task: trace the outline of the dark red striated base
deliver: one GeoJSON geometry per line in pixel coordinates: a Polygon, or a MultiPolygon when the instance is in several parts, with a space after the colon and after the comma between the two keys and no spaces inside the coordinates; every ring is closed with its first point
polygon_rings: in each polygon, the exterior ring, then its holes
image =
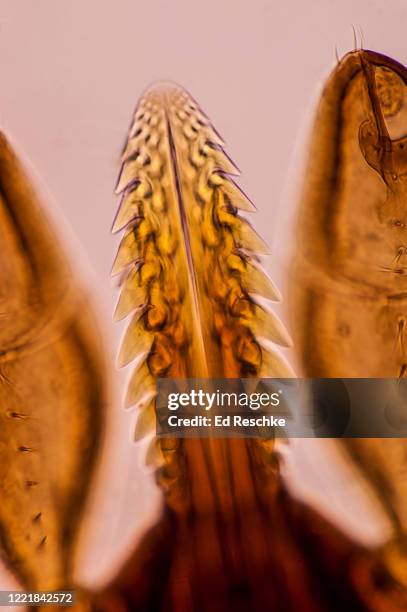
{"type": "Polygon", "coordinates": [[[104,591],[96,595],[94,609],[98,612],[235,612],[271,611],[292,612],[349,612],[378,611],[389,612],[407,609],[407,598],[372,554],[355,544],[313,510],[291,498],[285,490],[281,490],[262,512],[267,521],[268,533],[261,533],[262,540],[269,543],[266,560],[252,548],[248,559],[247,537],[256,543],[256,535],[235,530],[235,541],[228,545],[222,539],[222,529],[226,533],[228,525],[214,525],[220,538],[222,557],[218,558],[207,545],[205,534],[213,529],[213,517],[189,516],[182,519],[173,515],[167,508],[161,521],[147,533],[135,552],[115,579],[104,591]]]}

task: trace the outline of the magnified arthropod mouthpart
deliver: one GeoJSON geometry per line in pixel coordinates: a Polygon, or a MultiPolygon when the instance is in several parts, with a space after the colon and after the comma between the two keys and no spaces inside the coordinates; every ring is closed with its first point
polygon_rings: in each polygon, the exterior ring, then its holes
{"type": "MultiPolygon", "coordinates": [[[[327,81],[316,114],[299,218],[296,253],[291,275],[291,308],[294,337],[305,376],[316,377],[405,377],[407,373],[406,319],[407,309],[407,69],[388,57],[369,51],[357,51],[344,56],[327,81]]],[[[405,540],[407,523],[406,441],[401,440],[348,440],[345,444],[377,492],[377,499],[385,509],[393,525],[400,552],[398,557],[392,553],[389,557],[394,575],[407,585],[405,540]]]]}

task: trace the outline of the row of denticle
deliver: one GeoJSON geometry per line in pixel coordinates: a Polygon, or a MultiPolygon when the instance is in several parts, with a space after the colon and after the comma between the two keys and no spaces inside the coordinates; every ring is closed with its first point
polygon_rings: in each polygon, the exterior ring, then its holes
{"type": "MultiPolygon", "coordinates": [[[[173,264],[179,246],[173,238],[165,216],[166,196],[160,182],[164,169],[162,164],[165,129],[163,115],[158,107],[147,109],[148,100],[138,112],[124,155],[124,165],[119,182],[119,191],[124,190],[123,200],[114,226],[115,232],[127,226],[114,267],[115,273],[126,270],[122,283],[122,292],[116,313],[120,319],[136,309],[121,348],[119,363],[125,365],[142,353],[130,380],[125,402],[128,407],[138,403],[139,413],[135,438],[141,438],[154,424],[154,378],[168,376],[183,376],[183,349],[189,343],[182,319],[182,299],[173,264]],[[143,123],[162,116],[147,128],[143,123]]],[[[255,336],[265,335],[278,344],[288,345],[290,341],[284,327],[272,313],[255,301],[253,293],[272,300],[280,299],[278,291],[257,264],[256,254],[268,252],[264,244],[246,221],[237,215],[237,209],[254,210],[251,203],[227,174],[235,168],[219,145],[221,141],[206,119],[196,108],[188,108],[188,99],[182,109],[175,107],[178,120],[183,123],[183,137],[187,140],[189,162],[193,171],[196,201],[200,206],[202,242],[205,260],[199,268],[205,274],[204,285],[213,307],[213,333],[223,351],[235,355],[238,367],[234,364],[235,375],[268,375],[262,368],[262,349],[255,336]]],[[[160,484],[171,497],[182,470],[178,439],[152,441],[148,454],[148,460],[155,463],[159,459],[164,466],[158,473],[160,484]]]]}

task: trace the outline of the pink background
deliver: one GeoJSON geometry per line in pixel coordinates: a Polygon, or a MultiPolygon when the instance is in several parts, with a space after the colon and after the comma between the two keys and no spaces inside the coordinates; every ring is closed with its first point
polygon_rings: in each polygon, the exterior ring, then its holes
{"type": "MultiPolygon", "coordinates": [[[[142,90],[154,79],[178,80],[198,100],[227,142],[227,150],[243,172],[240,184],[259,208],[252,220],[275,253],[265,264],[275,281],[283,288],[292,214],[310,118],[323,81],[335,64],[335,45],[340,56],[354,47],[352,25],[363,30],[365,47],[383,52],[407,64],[407,8],[405,0],[250,0],[161,1],[153,0],[0,0],[0,125],[39,173],[49,210],[65,236],[66,246],[96,298],[115,388],[111,409],[111,423],[104,468],[83,534],[83,546],[78,565],[78,578],[95,585],[111,573],[145,524],[153,520],[158,496],[150,475],[143,467],[143,447],[131,444],[130,433],[134,417],[119,407],[123,377],[115,372],[113,359],[123,327],[112,323],[111,316],[117,293],[108,276],[118,241],[109,232],[117,201],[112,192],[119,166],[119,155],[133,109],[142,90]]],[[[335,460],[335,453],[323,444],[303,441],[287,454],[287,474],[297,494],[313,501],[328,515],[363,540],[373,542],[383,538],[387,527],[364,495],[355,492],[355,478],[335,460]]],[[[0,579],[0,589],[14,584],[5,573],[0,579]]]]}

